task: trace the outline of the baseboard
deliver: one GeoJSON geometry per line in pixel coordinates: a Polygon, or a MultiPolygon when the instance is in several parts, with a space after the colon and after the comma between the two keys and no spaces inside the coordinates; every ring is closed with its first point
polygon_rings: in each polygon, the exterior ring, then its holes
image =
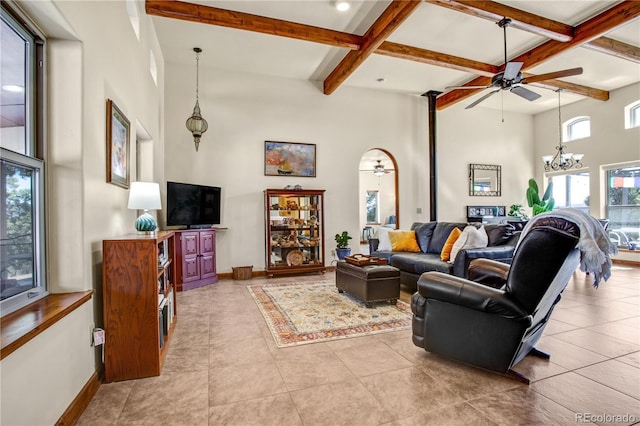
{"type": "Polygon", "coordinates": [[[102,383],[103,371],[103,366],[100,369],[94,372],[87,382],[56,423],[56,426],[70,426],[75,425],[81,415],[85,410],[102,383]]]}
{"type": "MultiPolygon", "coordinates": [[[[219,279],[232,279],[233,277],[233,273],[231,272],[224,272],[222,273],[218,273],[217,275],[219,279]]],[[[253,270],[252,273],[252,278],[255,277],[265,277],[266,275],[266,271],[262,270],[253,270]]],[[[326,271],[333,271],[335,270],[335,266],[326,266],[326,271]]]]}
{"type": "Polygon", "coordinates": [[[611,261],[615,264],[620,264],[634,266],[640,266],[640,262],[631,260],[619,259],[615,259],[615,258],[611,261]]]}

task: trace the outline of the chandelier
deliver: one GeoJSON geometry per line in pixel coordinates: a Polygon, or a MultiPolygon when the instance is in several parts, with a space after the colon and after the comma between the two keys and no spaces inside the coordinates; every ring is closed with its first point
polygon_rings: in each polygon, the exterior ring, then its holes
{"type": "Polygon", "coordinates": [[[383,176],[386,172],[384,167],[381,163],[381,160],[377,160],[377,164],[375,166],[374,164],[373,173],[378,177],[379,177],[383,176]]]}
{"type": "Polygon", "coordinates": [[[547,172],[551,171],[566,170],[574,168],[577,169],[582,167],[581,161],[584,155],[583,154],[565,153],[565,147],[562,142],[562,123],[561,114],[560,93],[562,89],[557,89],[558,97],[558,119],[559,139],[559,143],[556,147],[557,152],[553,155],[545,155],[541,157],[544,163],[544,170],[547,172]]]}
{"type": "Polygon", "coordinates": [[[186,127],[192,134],[194,139],[196,152],[198,151],[201,136],[208,128],[208,123],[201,115],[199,104],[199,89],[198,85],[199,81],[199,54],[203,49],[196,47],[193,49],[196,54],[196,102],[191,116],[186,121],[186,127]]]}

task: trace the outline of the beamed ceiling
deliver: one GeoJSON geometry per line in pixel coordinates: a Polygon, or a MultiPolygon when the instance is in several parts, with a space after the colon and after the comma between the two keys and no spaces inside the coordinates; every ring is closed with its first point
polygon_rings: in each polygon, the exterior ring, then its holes
{"type": "Polygon", "coordinates": [[[375,1],[352,1],[350,11],[338,13],[330,0],[248,1],[200,1],[189,3],[180,1],[146,0],[146,13],[152,15],[165,61],[194,64],[193,47],[202,47],[201,66],[314,81],[324,94],[330,95],[344,86],[362,87],[418,95],[430,90],[443,92],[437,99],[437,108],[441,110],[460,102],[467,105],[487,93],[488,89],[444,89],[449,86],[487,86],[493,75],[505,70],[503,31],[496,23],[505,17],[512,19],[507,31],[507,60],[521,62],[523,76],[532,80],[538,75],[582,66],[583,74],[525,85],[543,97],[531,102],[504,90],[477,106],[529,113],[537,113],[557,106],[557,96],[552,90],[563,88],[563,104],[587,98],[607,101],[610,91],[640,81],[640,1],[531,1],[521,0],[500,2],[471,0],[375,1]]]}

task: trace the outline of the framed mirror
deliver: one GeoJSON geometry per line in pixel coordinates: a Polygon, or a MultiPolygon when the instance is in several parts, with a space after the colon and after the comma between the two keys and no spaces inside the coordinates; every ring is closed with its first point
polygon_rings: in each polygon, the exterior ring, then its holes
{"type": "Polygon", "coordinates": [[[469,166],[469,196],[501,196],[501,165],[471,164],[469,166]]]}

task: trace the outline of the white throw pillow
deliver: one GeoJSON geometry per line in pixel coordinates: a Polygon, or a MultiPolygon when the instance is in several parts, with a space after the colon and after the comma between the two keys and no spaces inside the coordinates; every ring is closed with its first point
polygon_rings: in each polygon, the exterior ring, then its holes
{"type": "Polygon", "coordinates": [[[459,238],[454,244],[452,248],[449,262],[453,264],[459,251],[465,248],[478,248],[487,247],[488,243],[488,236],[483,226],[479,229],[472,225],[468,225],[463,231],[459,238]]]}
{"type": "Polygon", "coordinates": [[[377,237],[379,241],[379,245],[378,246],[377,251],[392,251],[392,247],[390,239],[388,233],[394,229],[383,227],[377,227],[377,237]]]}

